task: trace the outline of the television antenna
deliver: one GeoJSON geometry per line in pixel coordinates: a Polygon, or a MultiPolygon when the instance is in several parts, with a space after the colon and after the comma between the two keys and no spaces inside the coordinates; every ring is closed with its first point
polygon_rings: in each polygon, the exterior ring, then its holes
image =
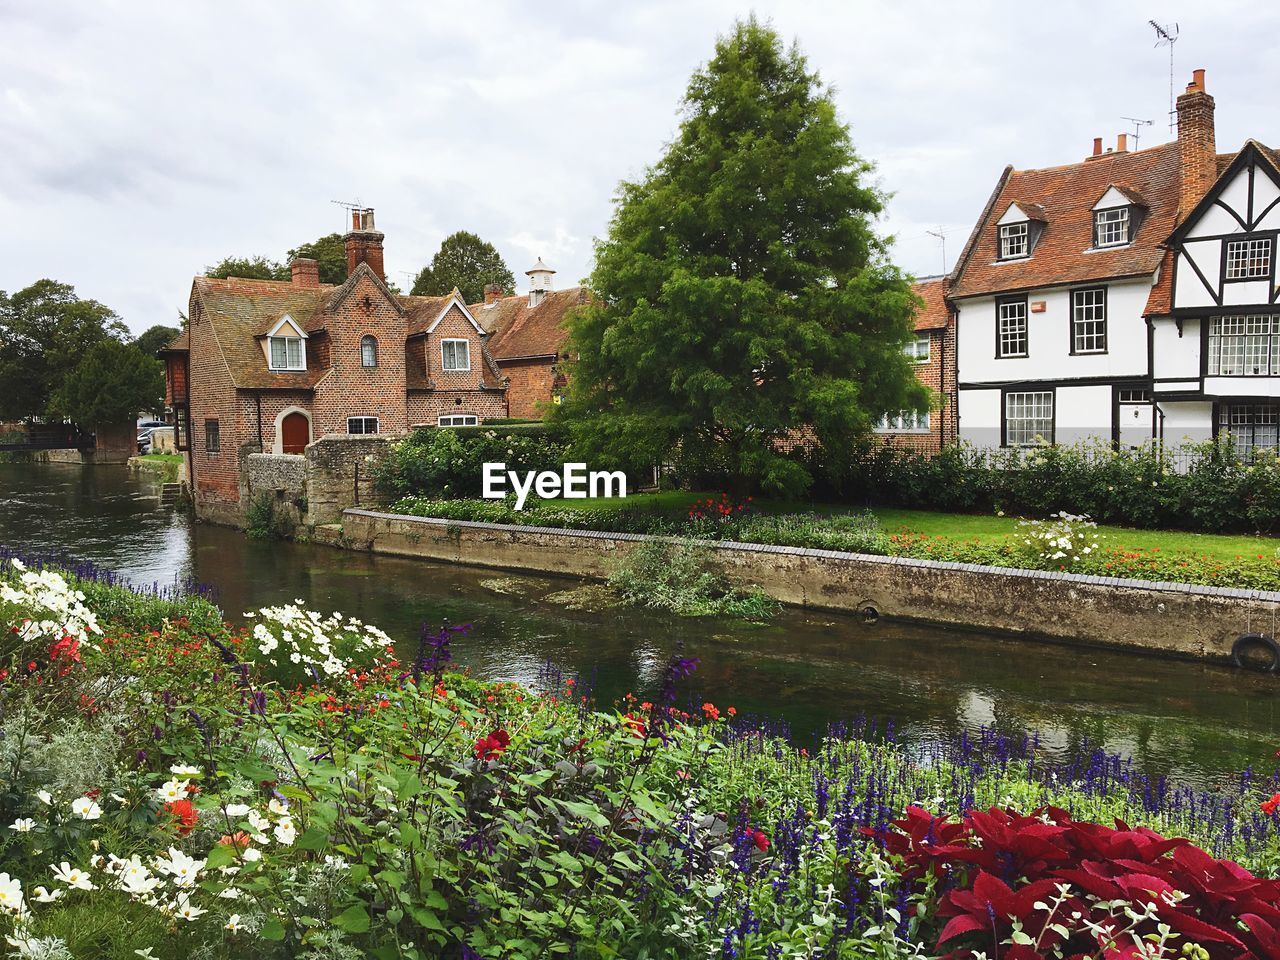
{"type": "Polygon", "coordinates": [[[941,248],[942,260],[942,273],[945,275],[947,271],[947,262],[945,242],[946,238],[946,232],[940,224],[936,230],[925,230],[926,234],[934,237],[939,240],[941,248]]]}
{"type": "Polygon", "coordinates": [[[1175,85],[1174,80],[1174,45],[1179,36],[1179,27],[1177,23],[1161,25],[1153,19],[1148,21],[1157,35],[1156,47],[1169,46],[1170,70],[1170,102],[1169,115],[1170,133],[1174,132],[1176,116],[1175,85]]]}
{"type": "Polygon", "coordinates": [[[1135,153],[1138,149],[1138,144],[1141,127],[1146,126],[1153,125],[1153,121],[1149,119],[1142,119],[1125,116],[1121,118],[1134,125],[1133,136],[1133,149],[1135,153]]]}
{"type": "Polygon", "coordinates": [[[365,205],[358,200],[352,201],[331,200],[332,203],[341,207],[345,210],[347,215],[344,218],[344,230],[348,230],[352,221],[350,215],[351,211],[364,211],[365,205]]]}

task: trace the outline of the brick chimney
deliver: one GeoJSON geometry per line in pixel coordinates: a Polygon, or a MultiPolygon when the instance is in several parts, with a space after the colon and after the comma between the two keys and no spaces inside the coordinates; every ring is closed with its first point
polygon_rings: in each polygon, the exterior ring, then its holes
{"type": "Polygon", "coordinates": [[[1177,98],[1178,138],[1180,161],[1180,187],[1179,222],[1188,215],[1193,207],[1203,198],[1217,178],[1214,117],[1215,101],[1205,90],[1204,69],[1196,69],[1186,91],[1177,98]]]}
{"type": "Polygon", "coordinates": [[[484,301],[486,305],[491,305],[503,297],[504,289],[501,284],[493,283],[485,284],[484,291],[484,301]]]}
{"type": "Polygon", "coordinates": [[[383,257],[383,244],[384,234],[375,229],[373,208],[352,209],[352,230],[343,237],[349,275],[361,262],[367,263],[380,279],[385,281],[385,275],[383,257]]]}
{"type": "Polygon", "coordinates": [[[1117,142],[1116,153],[1123,153],[1128,152],[1128,133],[1120,133],[1117,137],[1117,142]]]}
{"type": "Polygon", "coordinates": [[[1093,140],[1093,146],[1092,153],[1089,159],[1097,158],[1103,155],[1103,141],[1102,137],[1095,137],[1093,140]]]}
{"type": "Polygon", "coordinates": [[[296,258],[290,264],[292,283],[295,287],[306,288],[318,288],[319,284],[318,260],[306,258],[296,258]]]}

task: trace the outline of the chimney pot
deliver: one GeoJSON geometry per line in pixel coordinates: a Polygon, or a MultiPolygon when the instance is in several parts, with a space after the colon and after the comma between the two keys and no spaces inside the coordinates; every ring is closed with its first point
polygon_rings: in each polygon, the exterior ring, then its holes
{"type": "Polygon", "coordinates": [[[486,305],[491,304],[502,298],[504,291],[502,285],[495,283],[490,283],[485,285],[484,290],[484,301],[486,305]]]}
{"type": "Polygon", "coordinates": [[[353,230],[343,237],[349,274],[353,272],[361,262],[367,263],[379,278],[385,282],[383,251],[383,234],[374,229],[373,208],[367,208],[363,210],[353,210],[353,230]]]}
{"type": "Polygon", "coordinates": [[[304,288],[318,288],[319,284],[318,267],[318,261],[310,258],[296,258],[290,263],[292,284],[297,287],[304,288]]]}
{"type": "Polygon", "coordinates": [[[1119,133],[1117,139],[1117,152],[1127,152],[1127,133],[1119,133]]]}
{"type": "Polygon", "coordinates": [[[1198,91],[1205,92],[1205,69],[1201,68],[1193,70],[1193,85],[1198,91]]]}
{"type": "Polygon", "coordinates": [[[1193,72],[1193,79],[1184,93],[1177,98],[1178,137],[1180,173],[1179,221],[1185,218],[1210,189],[1217,178],[1215,124],[1214,120],[1215,100],[1204,89],[1204,69],[1198,69],[1193,72]]]}
{"type": "Polygon", "coordinates": [[[1095,137],[1093,141],[1093,151],[1092,155],[1096,157],[1102,155],[1103,149],[1103,137],[1095,137]]]}
{"type": "Polygon", "coordinates": [[[354,208],[351,210],[352,222],[352,230],[357,231],[361,229],[361,214],[359,210],[354,208]]]}

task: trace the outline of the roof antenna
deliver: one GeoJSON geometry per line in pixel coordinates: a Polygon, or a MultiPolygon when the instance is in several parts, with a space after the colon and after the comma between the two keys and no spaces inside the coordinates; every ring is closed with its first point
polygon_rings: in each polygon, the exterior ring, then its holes
{"type": "Polygon", "coordinates": [[[936,231],[932,230],[926,230],[925,233],[938,239],[941,247],[942,261],[942,275],[947,274],[947,261],[945,241],[946,241],[946,233],[943,226],[939,225],[936,231]]]}
{"type": "Polygon", "coordinates": [[[1138,149],[1139,134],[1142,126],[1153,125],[1153,121],[1148,119],[1142,119],[1125,116],[1121,118],[1134,125],[1133,138],[1134,144],[1133,149],[1135,153],[1138,149]]]}
{"type": "Polygon", "coordinates": [[[1148,20],[1149,24],[1154,28],[1158,39],[1155,45],[1157,47],[1168,45],[1169,49],[1170,65],[1170,96],[1169,125],[1170,133],[1174,133],[1176,117],[1175,86],[1174,79],[1174,45],[1179,36],[1179,27],[1177,23],[1162,25],[1153,20],[1148,20]]]}
{"type": "Polygon", "coordinates": [[[341,206],[345,210],[347,215],[344,218],[343,233],[351,229],[350,225],[352,221],[350,215],[351,211],[362,211],[366,208],[358,199],[354,201],[331,200],[331,203],[341,206]]]}

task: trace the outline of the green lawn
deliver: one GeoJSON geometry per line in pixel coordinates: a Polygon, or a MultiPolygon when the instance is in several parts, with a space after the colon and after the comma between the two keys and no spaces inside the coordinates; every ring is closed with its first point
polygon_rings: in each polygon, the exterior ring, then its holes
{"type": "MultiPolygon", "coordinates": [[[[1161,530],[1144,530],[1114,526],[1099,526],[1105,546],[1146,551],[1156,550],[1171,555],[1203,557],[1226,561],[1238,558],[1276,557],[1280,548],[1280,538],[1233,535],[1220,535],[1161,530]]],[[[1018,518],[875,507],[873,511],[888,534],[906,531],[927,535],[988,542],[1008,539],[1016,530],[1018,518]]],[[[721,495],[709,492],[665,491],[631,495],[624,501],[606,498],[555,501],[558,509],[602,509],[617,508],[624,504],[629,509],[651,509],[660,513],[683,514],[694,502],[721,495]]],[[[768,512],[802,512],[835,513],[860,512],[860,508],[837,505],[760,499],[754,503],[757,509],[768,512]]]]}
{"type": "Polygon", "coordinates": [[[183,460],[183,455],[176,453],[171,454],[165,453],[151,453],[138,456],[137,459],[156,462],[180,464],[183,460]]]}

